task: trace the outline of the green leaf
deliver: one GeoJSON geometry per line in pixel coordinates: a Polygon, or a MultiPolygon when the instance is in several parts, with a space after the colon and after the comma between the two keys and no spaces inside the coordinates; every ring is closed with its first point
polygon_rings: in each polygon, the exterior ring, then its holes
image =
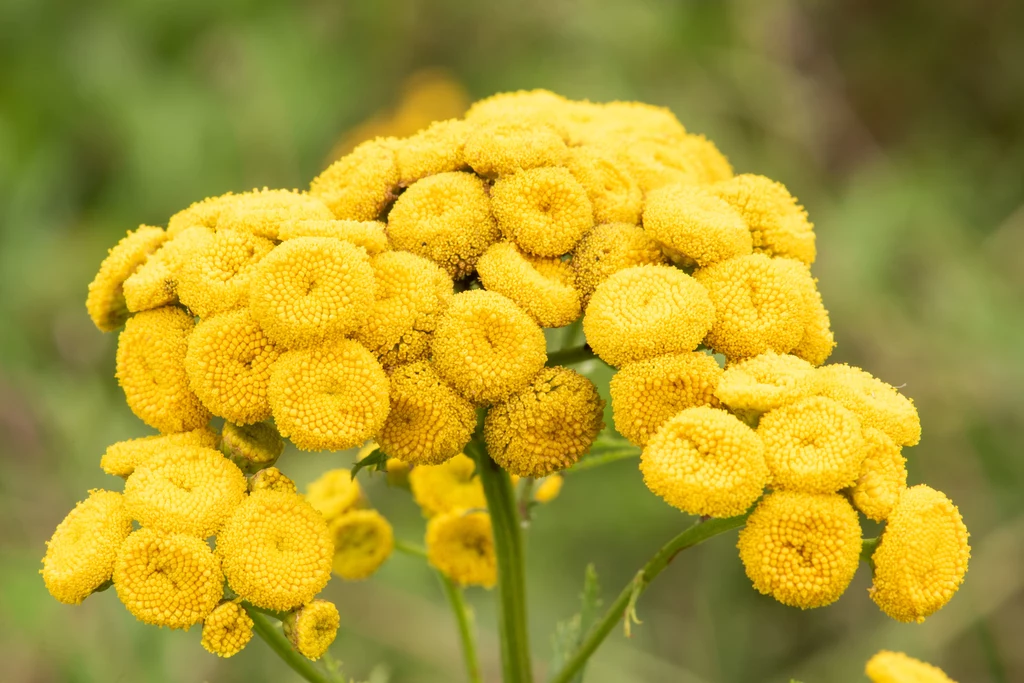
{"type": "Polygon", "coordinates": [[[369,472],[377,472],[386,471],[386,465],[388,457],[383,451],[376,449],[353,465],[351,472],[351,478],[355,479],[359,471],[365,468],[370,468],[369,472]]]}
{"type": "MultiPolygon", "coordinates": [[[[593,564],[588,564],[585,571],[583,590],[581,594],[581,611],[567,620],[558,623],[552,639],[553,645],[552,672],[559,671],[579,647],[584,637],[597,620],[601,605],[600,590],[597,573],[593,564]]],[[[582,683],[585,668],[581,668],[577,675],[572,679],[570,683],[582,683]]]]}

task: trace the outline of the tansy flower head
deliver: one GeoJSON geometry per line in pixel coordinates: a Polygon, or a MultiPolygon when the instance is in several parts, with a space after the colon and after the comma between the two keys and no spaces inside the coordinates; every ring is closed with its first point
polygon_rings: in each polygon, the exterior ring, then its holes
{"type": "Polygon", "coordinates": [[[118,550],[131,531],[131,519],[124,508],[122,496],[114,491],[92,490],[86,500],[80,502],[61,522],[48,542],[41,572],[45,584],[51,595],[62,603],[78,604],[111,578],[118,550]]]}
{"type": "Polygon", "coordinates": [[[427,517],[445,513],[458,509],[486,509],[486,501],[481,481],[476,475],[476,463],[465,454],[458,454],[442,464],[434,466],[416,466],[409,472],[409,483],[414,499],[427,517]]]}
{"type": "Polygon", "coordinates": [[[616,430],[635,445],[643,446],[662,424],[684,409],[703,405],[718,406],[714,393],[723,372],[713,357],[701,352],[680,352],[625,364],[611,379],[610,392],[616,430]]]}
{"type": "Polygon", "coordinates": [[[533,494],[533,500],[541,504],[550,502],[558,496],[564,483],[564,477],[560,474],[556,473],[543,478],[535,488],[533,494]]]}
{"type": "Polygon", "coordinates": [[[873,555],[874,581],[869,593],[873,601],[890,617],[901,622],[920,622],[944,606],[958,589],[966,573],[970,554],[967,531],[958,509],[944,494],[925,485],[917,485],[904,490],[889,516],[878,546],[873,555]]]}
{"type": "Polygon", "coordinates": [[[801,341],[809,314],[808,306],[802,295],[801,284],[795,273],[763,254],[754,254],[729,259],[699,270],[693,275],[706,290],[715,309],[715,319],[705,343],[731,360],[758,355],[770,350],[779,353],[788,353],[801,341]]]}
{"type": "Polygon", "coordinates": [[[782,184],[759,175],[744,174],[711,186],[712,191],[732,205],[741,213],[752,234],[754,250],[772,256],[790,257],[811,265],[816,258],[815,237],[813,228],[804,209],[782,184]]]}
{"type": "Polygon", "coordinates": [[[457,510],[432,517],[427,523],[426,542],[428,563],[460,586],[481,586],[487,588],[493,587],[497,578],[497,564],[491,520],[487,512],[467,512],[457,510]]]}
{"type": "Polygon", "coordinates": [[[326,584],[330,577],[333,543],[324,517],[299,495],[282,491],[258,490],[252,492],[236,510],[217,539],[217,554],[221,557],[224,574],[231,588],[241,597],[259,607],[280,611],[290,610],[311,600],[326,584]]]}
{"type": "Polygon", "coordinates": [[[529,314],[543,327],[560,327],[571,323],[579,317],[581,309],[580,296],[574,285],[574,273],[570,264],[556,257],[538,257],[524,253],[511,242],[500,242],[491,246],[480,259],[477,265],[479,277],[485,288],[504,295],[529,314]]]}
{"type": "Polygon", "coordinates": [[[808,397],[768,412],[761,416],[757,431],[765,444],[765,456],[772,475],[773,487],[819,493],[831,493],[853,484],[857,478],[866,453],[860,422],[854,414],[835,401],[821,397],[808,397]]]}
{"type": "Polygon", "coordinates": [[[571,148],[564,165],[585,190],[593,208],[595,224],[624,222],[634,226],[639,223],[643,199],[639,184],[629,170],[622,154],[612,149],[586,145],[571,148]]]}
{"type": "Polygon", "coordinates": [[[324,655],[335,639],[340,623],[339,612],[334,604],[326,600],[316,599],[289,614],[281,624],[285,635],[297,651],[308,659],[315,661],[324,655]]]}
{"type": "Polygon", "coordinates": [[[495,461],[509,472],[521,476],[540,477],[571,466],[585,454],[603,427],[603,402],[592,382],[585,377],[567,368],[554,367],[541,370],[526,388],[489,410],[486,417],[484,433],[488,452],[495,461]]]}
{"type": "Polygon", "coordinates": [[[218,605],[203,621],[201,644],[207,651],[220,657],[230,657],[239,652],[246,646],[253,636],[253,621],[241,605],[233,601],[225,601],[218,605]]]}
{"type": "Polygon", "coordinates": [[[432,365],[424,360],[395,368],[390,377],[390,393],[391,409],[378,437],[381,449],[390,456],[412,464],[434,465],[442,462],[459,453],[470,440],[477,421],[475,408],[440,379],[432,365]]]}
{"type": "Polygon", "coordinates": [[[261,237],[272,239],[279,239],[278,231],[281,223],[285,221],[304,220],[329,220],[334,218],[333,213],[320,199],[300,192],[279,189],[271,190],[265,188],[237,195],[235,201],[224,208],[218,219],[217,227],[218,231],[227,229],[248,232],[261,237]]]}
{"type": "Polygon", "coordinates": [[[121,546],[113,571],[113,583],[119,598],[131,614],[144,623],[186,629],[208,617],[222,598],[224,577],[221,572],[218,559],[204,540],[184,534],[168,534],[148,528],[141,528],[131,533],[121,546]]]}
{"type": "Polygon", "coordinates": [[[558,95],[546,90],[537,89],[530,91],[520,91],[497,94],[474,103],[465,114],[466,120],[477,125],[481,125],[490,122],[515,122],[534,125],[547,125],[564,135],[566,131],[565,117],[571,108],[573,103],[558,95]]]}
{"type": "Polygon", "coordinates": [[[705,266],[734,257],[752,253],[752,242],[750,233],[739,214],[727,203],[702,186],[674,184],[660,188],[648,194],[643,213],[644,230],[658,242],[673,261],[682,265],[705,266]]]}
{"type": "Polygon", "coordinates": [[[230,192],[223,195],[207,198],[197,202],[171,216],[168,222],[167,229],[168,236],[173,237],[190,228],[197,226],[212,229],[217,227],[221,213],[235,201],[237,196],[230,192]]]}
{"type": "Polygon", "coordinates": [[[859,477],[851,492],[854,505],[868,518],[880,522],[886,519],[898,501],[901,494],[906,488],[907,475],[906,460],[901,453],[901,448],[880,430],[868,427],[863,430],[866,456],[862,464],[859,477]]]}
{"type": "Polygon", "coordinates": [[[615,101],[590,106],[591,120],[598,133],[606,138],[612,136],[629,140],[642,139],[659,139],[680,140],[686,133],[685,128],[668,108],[637,102],[615,101]]]}
{"type": "Polygon", "coordinates": [[[686,273],[669,266],[646,265],[627,268],[612,275],[595,290],[584,316],[583,327],[587,339],[596,354],[611,365],[616,366],[668,353],[690,351],[695,349],[708,332],[715,317],[715,310],[704,288],[686,273]]]}
{"type": "Polygon", "coordinates": [[[93,281],[89,284],[86,305],[87,310],[96,327],[102,331],[109,332],[117,329],[128,319],[128,310],[123,289],[123,284],[167,238],[165,231],[158,227],[142,225],[137,230],[128,232],[108,253],[93,281]]]}
{"type": "Polygon", "coordinates": [[[274,249],[272,240],[239,230],[218,230],[217,232],[197,235],[183,263],[177,282],[177,292],[179,300],[198,316],[203,317],[245,306],[250,295],[250,283],[258,263],[274,249]]]}
{"type": "Polygon", "coordinates": [[[137,312],[177,303],[178,299],[177,290],[178,280],[191,253],[206,243],[212,232],[208,227],[194,226],[180,231],[173,237],[167,240],[140,266],[125,280],[122,288],[126,305],[129,311],[137,312]]]}
{"type": "Polygon", "coordinates": [[[609,277],[618,271],[635,266],[668,264],[667,259],[655,241],[641,227],[626,223],[610,223],[595,226],[579,243],[572,257],[571,264],[576,276],[576,287],[580,291],[583,303],[587,304],[594,290],[609,277]]]}
{"type": "Polygon", "coordinates": [[[450,172],[427,177],[414,183],[398,199],[388,216],[388,236],[394,248],[411,252],[429,259],[441,266],[452,278],[461,279],[471,273],[480,255],[500,236],[491,211],[491,202],[486,183],[472,173],[450,172]]]}
{"type": "Polygon", "coordinates": [[[125,393],[126,401],[132,412],[146,423],[162,432],[177,432],[194,430],[206,425],[211,415],[189,387],[184,361],[187,349],[187,340],[194,327],[193,317],[183,310],[175,307],[164,307],[139,313],[132,317],[119,335],[116,359],[118,381],[125,393]]]}
{"type": "Polygon", "coordinates": [[[702,135],[687,134],[678,144],[697,162],[696,166],[700,183],[715,183],[731,179],[734,174],[732,166],[713,142],[702,135]]]}
{"type": "Polygon", "coordinates": [[[792,355],[769,352],[728,365],[715,391],[715,395],[733,410],[763,413],[814,394],[817,388],[818,376],[809,362],[792,355]]]}
{"type": "Polygon", "coordinates": [[[349,469],[337,468],[325,472],[317,479],[307,486],[306,499],[327,521],[331,521],[356,508],[362,503],[363,495],[361,488],[357,479],[353,478],[349,469]]]}
{"type": "Polygon", "coordinates": [[[938,668],[902,653],[883,650],[874,655],[866,664],[865,673],[873,683],[956,683],[938,668]]]}
{"type": "Polygon", "coordinates": [[[561,136],[547,126],[515,121],[495,121],[479,125],[466,141],[464,153],[467,164],[481,176],[492,178],[512,174],[518,171],[540,167],[561,165],[568,154],[568,150],[561,136]]]}
{"type": "Polygon", "coordinates": [[[525,250],[540,256],[559,256],[571,250],[594,224],[593,209],[585,190],[566,168],[559,167],[528,169],[500,179],[493,186],[491,193],[494,215],[502,234],[525,250]]]}
{"type": "Polygon", "coordinates": [[[438,374],[462,395],[474,403],[490,403],[499,401],[522,389],[546,362],[546,342],[542,330],[529,316],[506,297],[494,292],[471,290],[456,295],[446,312],[439,320],[432,342],[433,363],[438,374]]]}
{"type": "Polygon", "coordinates": [[[620,148],[627,160],[628,167],[636,178],[642,191],[646,194],[670,184],[693,184],[698,182],[703,174],[701,163],[686,149],[681,146],[681,141],[677,139],[642,136],[623,144],[620,148]]]}
{"type": "Polygon", "coordinates": [[[899,445],[912,447],[920,441],[921,430],[920,419],[912,400],[900,394],[898,390],[868,373],[862,369],[844,364],[835,364],[821,367],[818,371],[820,379],[820,393],[839,402],[858,415],[864,427],[874,427],[883,431],[899,445]]]}
{"type": "Polygon", "coordinates": [[[298,449],[311,451],[324,450],[338,451],[358,446],[379,431],[389,412],[389,384],[387,376],[373,355],[358,342],[342,339],[328,346],[287,352],[278,359],[273,368],[269,388],[269,398],[276,425],[282,436],[289,437],[298,449]]]}
{"type": "Polygon", "coordinates": [[[221,433],[220,450],[244,472],[251,474],[275,463],[284,450],[284,441],[274,425],[268,422],[261,422],[250,425],[238,425],[226,421],[221,433]]]}
{"type": "Polygon", "coordinates": [[[149,458],[139,465],[126,481],[124,497],[125,506],[131,517],[144,526],[170,533],[180,533],[205,538],[217,533],[244,497],[247,485],[243,473],[217,450],[199,446],[176,446],[149,458]]]}
{"type": "Polygon", "coordinates": [[[836,344],[831,328],[829,313],[825,307],[815,279],[810,272],[810,267],[796,259],[788,258],[774,258],[773,262],[790,270],[794,275],[806,308],[806,316],[803,335],[800,342],[792,349],[791,354],[804,359],[816,366],[821,365],[830,355],[836,344]]]}
{"type": "Polygon", "coordinates": [[[344,580],[351,581],[363,580],[375,573],[391,554],[394,547],[393,531],[389,522],[376,510],[367,509],[349,511],[331,520],[329,526],[334,543],[333,571],[344,580]]]}
{"type": "Polygon", "coordinates": [[[296,493],[297,489],[296,484],[276,467],[267,467],[256,472],[253,476],[249,478],[249,491],[265,490],[280,491],[288,493],[296,493]]]}
{"type": "Polygon", "coordinates": [[[758,435],[741,421],[723,410],[703,405],[683,410],[663,424],[647,443],[641,455],[640,468],[648,488],[671,505],[690,514],[718,517],[729,517],[743,513],[760,497],[768,480],[769,473],[764,458],[764,448],[758,435]]]}
{"type": "Polygon", "coordinates": [[[261,262],[254,279],[250,299],[252,314],[269,338],[285,348],[302,348],[336,339],[354,331],[366,321],[372,306],[376,287],[368,256],[364,250],[344,241],[329,238],[303,237],[283,242],[261,262]]]}
{"type": "Polygon", "coordinates": [[[392,200],[398,185],[399,177],[393,141],[381,138],[362,143],[350,153],[333,164],[311,182],[310,194],[324,202],[338,219],[364,221],[376,220],[392,200]]]}
{"type": "Polygon", "coordinates": [[[847,588],[857,569],[861,547],[861,531],[856,512],[846,499],[837,494],[818,494],[790,491],[776,491],[763,499],[740,532],[738,544],[740,557],[755,588],[763,594],[770,595],[783,604],[804,609],[825,606],[837,600],[847,588]]]}
{"type": "Polygon", "coordinates": [[[285,241],[301,237],[327,237],[341,240],[363,248],[371,256],[386,251],[388,247],[384,223],[377,221],[332,220],[301,219],[285,221],[280,224],[278,238],[285,241]]]}
{"type": "Polygon", "coordinates": [[[408,186],[421,179],[433,175],[461,170],[467,165],[464,152],[467,139],[476,128],[471,124],[457,119],[433,122],[429,127],[402,141],[396,147],[396,157],[399,173],[399,181],[402,186],[408,186]]]}
{"type": "Polygon", "coordinates": [[[149,436],[119,442],[108,446],[100,462],[101,468],[107,473],[115,476],[128,477],[138,465],[153,456],[176,446],[200,446],[215,448],[218,443],[218,435],[207,427],[191,431],[149,436]]]}
{"type": "Polygon", "coordinates": [[[210,412],[230,422],[241,424],[250,424],[269,419],[271,412],[267,396],[271,367],[281,353],[281,349],[271,342],[251,316],[248,309],[239,309],[202,320],[189,336],[185,365],[191,388],[210,412]]]}
{"type": "Polygon", "coordinates": [[[356,333],[356,338],[375,354],[382,364],[389,367],[398,363],[425,359],[429,354],[430,333],[435,329],[438,318],[453,299],[453,282],[446,272],[428,259],[403,251],[391,251],[376,256],[370,261],[376,283],[376,294],[368,320],[356,333]]]}

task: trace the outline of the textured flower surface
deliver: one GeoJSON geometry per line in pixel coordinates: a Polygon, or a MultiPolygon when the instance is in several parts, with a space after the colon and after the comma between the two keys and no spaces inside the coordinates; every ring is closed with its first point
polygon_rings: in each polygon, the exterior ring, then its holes
{"type": "Polygon", "coordinates": [[[167,235],[162,228],[143,225],[133,232],[129,232],[108,254],[94,280],[90,283],[86,306],[93,323],[102,331],[107,332],[117,329],[124,323],[128,316],[128,310],[123,289],[124,282],[131,276],[166,239],[167,235]]]}
{"type": "Polygon", "coordinates": [[[476,463],[464,454],[458,454],[441,465],[433,466],[417,466],[409,473],[409,482],[414,499],[427,517],[459,509],[482,509],[487,506],[482,485],[476,474],[476,463]]]}
{"type": "Polygon", "coordinates": [[[462,510],[456,510],[432,517],[427,523],[426,540],[427,553],[430,564],[460,586],[474,586],[492,587],[497,579],[497,564],[490,516],[484,512],[466,512],[462,510]]]}
{"type": "Polygon", "coordinates": [[[329,601],[318,599],[310,602],[288,616],[282,623],[284,633],[297,651],[310,660],[318,660],[327,650],[336,637],[340,622],[340,617],[337,607],[329,601]]]}
{"type": "Polygon", "coordinates": [[[325,519],[332,520],[358,507],[363,497],[362,489],[358,481],[352,477],[349,469],[340,468],[326,471],[307,487],[306,498],[312,507],[322,514],[325,519]]]}
{"type": "Polygon", "coordinates": [[[911,657],[901,652],[895,652],[883,650],[874,655],[866,664],[865,673],[873,683],[956,683],[939,668],[911,657]]]}
{"type": "Polygon", "coordinates": [[[201,644],[207,651],[220,657],[230,657],[244,649],[253,636],[253,622],[242,606],[232,601],[226,601],[218,605],[204,620],[202,631],[201,644]]]}
{"type": "Polygon", "coordinates": [[[353,510],[331,520],[329,525],[334,541],[333,571],[344,580],[355,581],[368,578],[387,560],[394,548],[394,535],[390,524],[377,510],[353,510]]]}

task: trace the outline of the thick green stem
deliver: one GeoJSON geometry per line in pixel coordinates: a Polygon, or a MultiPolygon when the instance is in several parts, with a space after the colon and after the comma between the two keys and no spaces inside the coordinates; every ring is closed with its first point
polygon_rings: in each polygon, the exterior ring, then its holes
{"type": "Polygon", "coordinates": [[[516,510],[516,502],[509,475],[490,458],[478,433],[467,447],[476,457],[478,474],[482,482],[492,522],[498,568],[498,586],[500,622],[499,627],[502,655],[503,683],[532,683],[531,661],[527,629],[524,560],[520,520],[516,510]]]}
{"type": "Polygon", "coordinates": [[[577,364],[597,358],[589,346],[585,345],[578,347],[549,352],[546,366],[564,366],[577,364]]]}
{"type": "Polygon", "coordinates": [[[274,626],[262,612],[248,605],[243,605],[250,617],[254,623],[254,630],[286,664],[307,681],[311,683],[330,683],[329,679],[320,671],[310,661],[293,649],[290,643],[281,631],[274,626]]]}
{"type": "Polygon", "coordinates": [[[439,572],[437,573],[456,619],[460,636],[468,679],[469,683],[482,683],[481,670],[477,653],[471,612],[464,599],[463,590],[447,577],[439,572]]]}
{"type": "Polygon", "coordinates": [[[640,455],[640,449],[636,447],[628,444],[618,449],[611,449],[589,455],[584,458],[568,469],[564,471],[564,474],[569,474],[576,473],[622,460],[638,459],[640,455]]]}
{"type": "Polygon", "coordinates": [[[654,578],[664,570],[678,553],[713,537],[744,525],[749,513],[725,519],[713,519],[697,522],[660,548],[648,562],[624,588],[603,617],[590,631],[581,645],[559,672],[551,678],[551,683],[568,683],[582,668],[620,620],[633,618],[632,609],[638,598],[654,578]]]}

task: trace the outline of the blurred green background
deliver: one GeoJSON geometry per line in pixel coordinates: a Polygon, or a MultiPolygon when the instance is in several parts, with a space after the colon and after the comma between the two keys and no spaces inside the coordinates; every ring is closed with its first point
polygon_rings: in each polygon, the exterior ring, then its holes
{"type": "MultiPolygon", "coordinates": [[[[833,358],[862,365],[916,399],[925,429],[922,443],[907,451],[912,482],[927,482],[954,498],[972,533],[973,558],[966,582],[952,603],[921,626],[892,623],[867,598],[867,566],[836,606],[801,613],[753,592],[734,551],[735,532],[681,556],[640,601],[641,624],[629,641],[617,629],[593,662],[588,683],[659,682],[860,681],[865,660],[878,648],[900,649],[941,666],[960,683],[1024,681],[1024,331],[1024,3],[1010,0],[975,2],[844,0],[836,2],[531,0],[487,6],[461,0],[349,2],[156,0],[144,3],[6,0],[0,4],[0,458],[0,679],[7,681],[246,682],[298,680],[257,641],[233,660],[220,661],[199,648],[199,629],[178,633],[139,625],[108,592],[71,608],[49,598],[37,573],[46,537],[88,488],[120,485],[100,471],[97,460],[108,443],[147,432],[126,407],[112,374],[116,336],[97,333],[84,312],[86,286],[109,246],[138,223],[163,224],[171,213],[204,196],[262,186],[303,187],[366,119],[398,119],[425,67],[441,68],[454,83],[437,107],[460,107],[459,87],[473,99],[509,89],[544,87],[574,98],[640,100],[671,107],[690,130],[709,135],[740,169],[781,179],[806,205],[817,226],[820,257],[815,269],[840,345],[833,358]]],[[[560,499],[538,511],[528,539],[532,639],[538,660],[547,659],[553,624],[575,612],[584,566],[594,561],[609,600],[653,551],[690,521],[647,492],[632,461],[571,475],[560,499]]],[[[332,650],[357,680],[444,682],[462,680],[454,626],[434,577],[415,559],[396,555],[370,583],[329,585],[325,596],[338,602],[344,624],[332,650]]],[[[369,484],[371,500],[393,519],[399,536],[419,542],[423,523],[404,491],[387,489],[379,477],[369,484]]],[[[302,483],[349,456],[288,453],[281,467],[302,483]]],[[[497,676],[492,595],[474,590],[487,670],[497,676]]]]}

